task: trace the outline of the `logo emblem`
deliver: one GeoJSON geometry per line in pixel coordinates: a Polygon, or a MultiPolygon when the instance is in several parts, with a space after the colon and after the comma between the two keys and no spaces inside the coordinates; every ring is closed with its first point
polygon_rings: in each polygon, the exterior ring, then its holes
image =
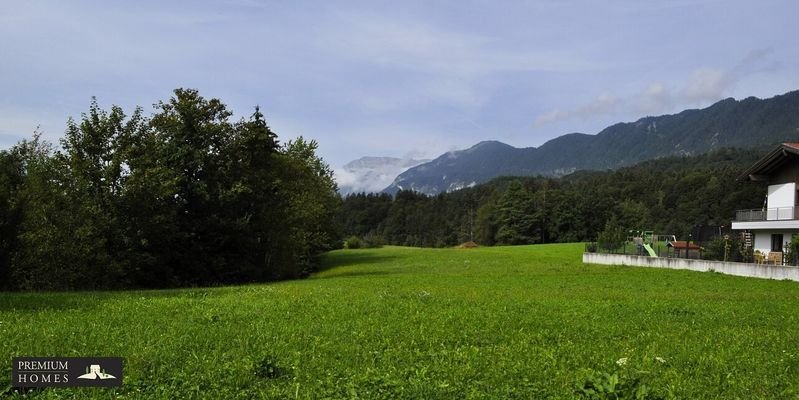
{"type": "Polygon", "coordinates": [[[123,385],[123,359],[119,357],[18,357],[12,359],[12,387],[22,388],[29,387],[118,387],[123,385]]]}
{"type": "Polygon", "coordinates": [[[89,366],[91,367],[87,367],[87,373],[79,376],[78,375],[77,379],[116,379],[116,377],[105,372],[106,371],[101,369],[99,364],[93,364],[89,366]]]}

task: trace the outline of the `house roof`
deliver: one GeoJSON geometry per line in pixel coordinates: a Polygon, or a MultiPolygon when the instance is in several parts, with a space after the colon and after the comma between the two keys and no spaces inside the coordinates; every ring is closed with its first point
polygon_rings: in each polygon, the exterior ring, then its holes
{"type": "Polygon", "coordinates": [[[766,180],[771,173],[783,165],[786,161],[799,155],[799,143],[782,143],[742,173],[737,179],[742,180],[761,181],[766,180]]]}
{"type": "Polygon", "coordinates": [[[697,250],[701,249],[701,247],[695,243],[689,243],[686,241],[672,241],[667,243],[668,246],[673,247],[677,249],[685,249],[687,248],[691,250],[697,250]]]}

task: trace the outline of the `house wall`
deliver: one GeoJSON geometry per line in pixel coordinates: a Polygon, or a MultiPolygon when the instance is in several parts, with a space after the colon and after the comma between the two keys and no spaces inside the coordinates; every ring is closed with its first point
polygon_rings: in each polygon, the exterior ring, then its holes
{"type": "Polygon", "coordinates": [[[783,234],[783,247],[786,242],[790,242],[794,234],[799,234],[799,231],[793,230],[758,230],[752,232],[754,236],[753,246],[754,250],[758,250],[767,255],[771,250],[771,234],[783,234]]]}
{"type": "Polygon", "coordinates": [[[771,244],[771,237],[772,231],[757,231],[753,232],[754,238],[754,242],[753,244],[754,250],[757,250],[766,254],[770,252],[771,244]]]}
{"type": "Polygon", "coordinates": [[[583,263],[628,266],[634,266],[689,270],[705,272],[717,272],[730,275],[761,278],[785,280],[799,281],[799,267],[782,266],[700,260],[623,255],[617,254],[583,253],[583,263]]]}
{"type": "MultiPolygon", "coordinates": [[[[792,182],[788,183],[778,184],[768,186],[768,202],[767,207],[770,209],[782,207],[792,207],[795,205],[794,201],[795,199],[796,183],[792,182]]],[[[768,218],[769,220],[776,219],[785,219],[774,216],[769,213],[768,218]]],[[[790,215],[792,216],[793,214],[791,209],[790,215]]]]}

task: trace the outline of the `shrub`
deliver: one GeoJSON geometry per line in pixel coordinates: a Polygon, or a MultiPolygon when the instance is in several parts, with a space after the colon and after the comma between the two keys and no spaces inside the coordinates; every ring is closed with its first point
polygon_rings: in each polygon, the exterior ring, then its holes
{"type": "Polygon", "coordinates": [[[623,245],[625,241],[625,232],[618,224],[615,217],[609,219],[606,223],[603,231],[599,233],[597,242],[600,248],[609,250],[613,250],[617,249],[623,245]]]}
{"type": "MultiPolygon", "coordinates": [[[[643,371],[633,372],[624,367],[627,362],[627,358],[623,358],[617,361],[618,367],[611,373],[589,370],[582,381],[576,387],[575,393],[580,399],[599,400],[660,400],[666,398],[657,390],[655,390],[644,382],[648,373],[643,371]]],[[[665,361],[660,359],[661,363],[665,361]]]]}
{"type": "Polygon", "coordinates": [[[361,239],[356,236],[351,236],[344,241],[344,248],[349,249],[358,249],[362,247],[363,247],[362,244],[361,239]]]}
{"type": "Polygon", "coordinates": [[[380,248],[384,246],[385,240],[382,235],[370,232],[363,237],[362,242],[362,246],[366,248],[380,248]]]}
{"type": "Polygon", "coordinates": [[[751,248],[747,249],[741,236],[737,234],[730,234],[722,236],[717,236],[710,241],[703,244],[702,249],[702,258],[711,260],[739,262],[752,262],[752,255],[751,248]]]}
{"type": "MultiPolygon", "coordinates": [[[[725,246],[729,246],[722,236],[718,236],[708,242],[704,243],[703,247],[704,249],[702,256],[703,259],[721,261],[725,261],[725,246]]],[[[726,253],[729,259],[730,254],[730,250],[728,247],[726,253]]]]}
{"type": "Polygon", "coordinates": [[[617,373],[610,374],[602,372],[595,372],[588,375],[584,380],[577,388],[575,392],[579,397],[584,399],[599,400],[611,399],[616,400],[627,399],[641,400],[658,399],[659,397],[651,392],[650,388],[641,382],[641,378],[629,378],[617,373]]]}
{"type": "Polygon", "coordinates": [[[785,256],[786,264],[791,265],[799,265],[799,235],[793,235],[790,242],[789,241],[787,252],[785,256]]]}

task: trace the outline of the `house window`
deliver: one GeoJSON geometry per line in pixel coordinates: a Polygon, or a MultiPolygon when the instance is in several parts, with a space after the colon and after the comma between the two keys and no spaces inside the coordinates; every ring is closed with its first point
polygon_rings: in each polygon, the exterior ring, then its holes
{"type": "Polygon", "coordinates": [[[772,234],[771,237],[771,251],[776,252],[782,252],[783,250],[783,235],[781,234],[772,234]]]}

